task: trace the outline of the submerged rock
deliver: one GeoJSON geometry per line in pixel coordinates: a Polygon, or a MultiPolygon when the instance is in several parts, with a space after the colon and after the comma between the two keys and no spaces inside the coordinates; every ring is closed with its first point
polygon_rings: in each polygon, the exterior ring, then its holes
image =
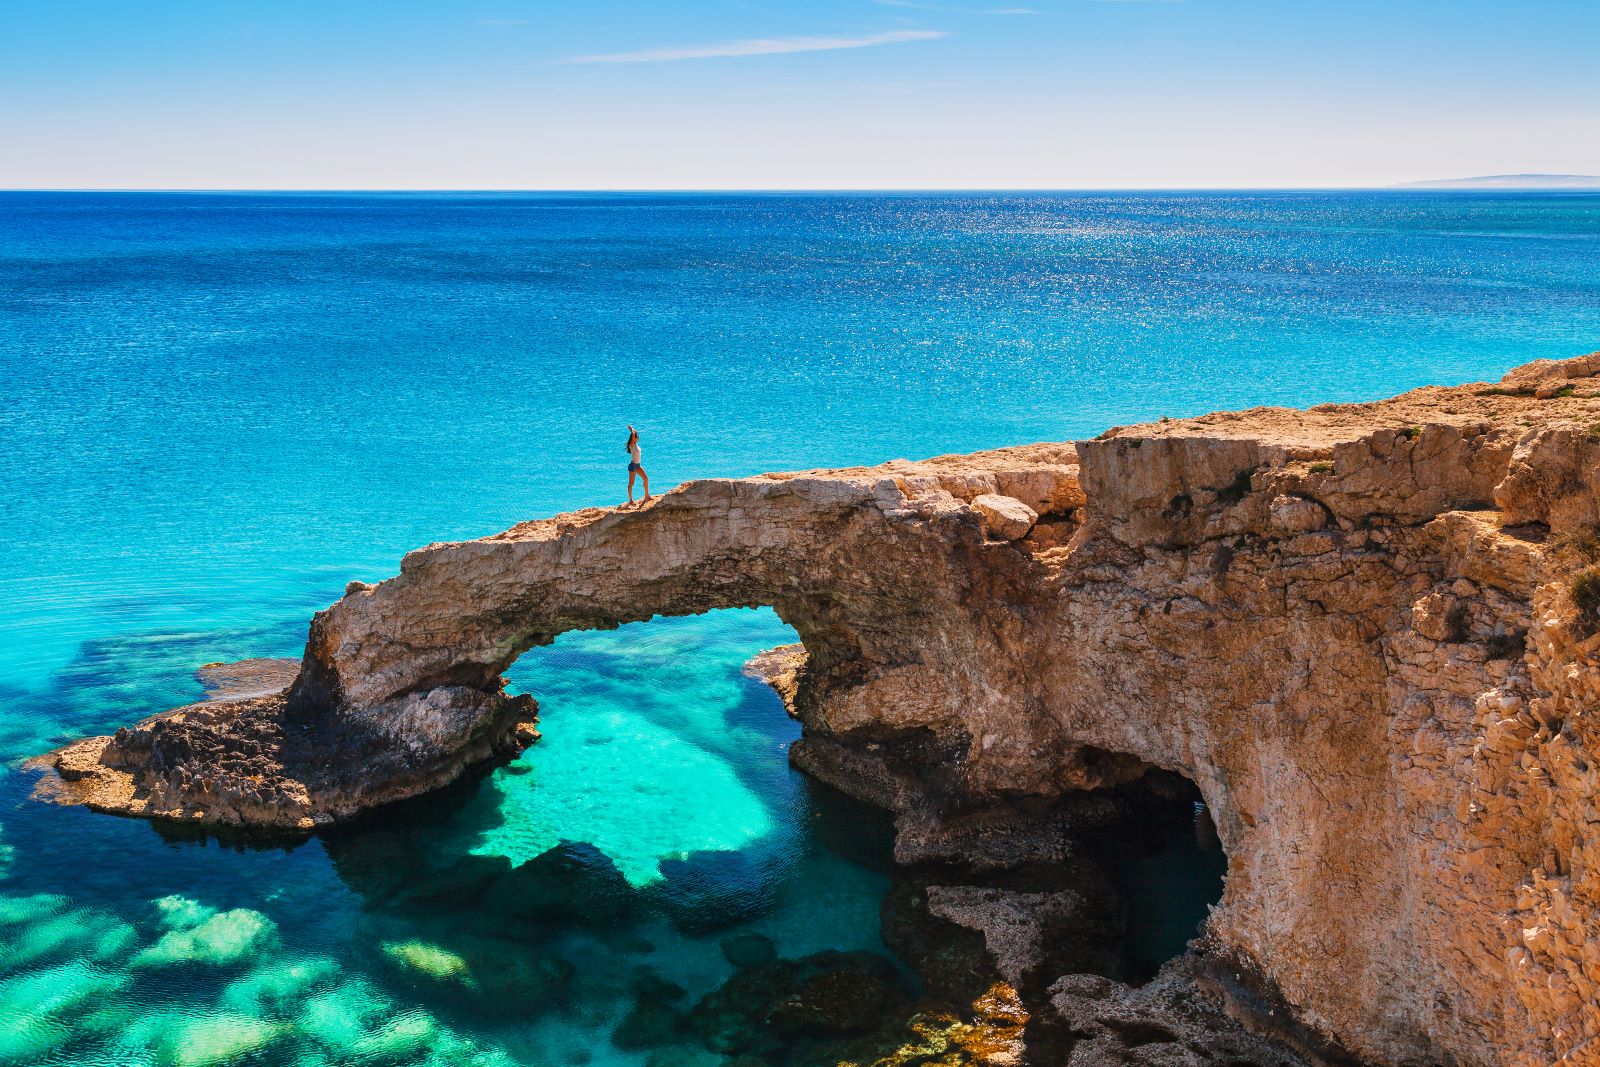
{"type": "Polygon", "coordinates": [[[21,897],[0,895],[0,973],[16,973],[28,967],[69,958],[105,963],[124,959],[137,944],[138,935],[131,925],[107,913],[71,907],[69,899],[56,895],[41,894],[21,897]]]}
{"type": "Polygon", "coordinates": [[[289,1033],[290,1028],[286,1024],[271,1022],[235,1013],[219,1013],[186,1020],[178,1024],[167,1036],[161,1047],[162,1063],[174,1067],[204,1067],[237,1062],[247,1056],[260,1051],[289,1033]]]}
{"type": "Polygon", "coordinates": [[[487,1017],[498,1018],[509,1012],[524,1019],[550,1011],[565,999],[575,971],[573,964],[527,943],[453,931],[451,935],[437,943],[416,939],[383,943],[383,956],[399,974],[424,983],[459,1007],[487,1017]]]}
{"type": "Polygon", "coordinates": [[[387,942],[381,946],[385,955],[403,970],[435,981],[456,983],[474,989],[478,988],[478,982],[467,962],[462,956],[438,945],[418,940],[387,942]]]}
{"type": "Polygon", "coordinates": [[[41,1062],[75,1036],[98,1028],[98,1013],[133,981],[125,971],[106,971],[80,959],[58,966],[15,974],[0,981],[0,1064],[20,1064],[41,1062]]]}
{"type": "Polygon", "coordinates": [[[723,938],[720,943],[722,953],[729,963],[737,969],[757,967],[774,962],[777,958],[776,946],[770,938],[760,934],[747,932],[723,938]]]}
{"type": "Polygon", "coordinates": [[[7,1011],[0,1014],[0,1064],[24,1064],[44,1061],[54,1051],[67,1043],[72,1038],[72,1030],[62,1021],[49,1014],[26,1011],[7,1011]]]}
{"type": "Polygon", "coordinates": [[[681,1015],[665,1004],[653,1001],[641,1000],[624,1016],[612,1033],[611,1040],[616,1047],[626,1050],[642,1050],[670,1044],[678,1037],[683,1024],[681,1015]]]}
{"type": "Polygon", "coordinates": [[[636,972],[630,987],[639,1001],[667,1004],[675,1003],[687,995],[687,990],[682,986],[661,977],[652,967],[641,967],[636,972]]]}
{"type": "Polygon", "coordinates": [[[492,1017],[503,1017],[509,1013],[525,1018],[541,1015],[558,1008],[568,997],[576,971],[572,962],[525,942],[480,936],[459,936],[450,942],[466,960],[477,983],[477,992],[469,1006],[492,1017]]]}
{"type": "Polygon", "coordinates": [[[204,688],[207,701],[222,701],[250,699],[282,693],[292,685],[299,669],[299,662],[293,659],[271,658],[254,658],[232,662],[218,662],[205,664],[196,671],[196,676],[204,688]]]}
{"type": "Polygon", "coordinates": [[[135,966],[155,966],[179,964],[200,964],[214,966],[228,966],[254,958],[277,943],[276,925],[263,913],[243,908],[220,912],[181,898],[166,898],[164,924],[177,927],[132,959],[135,966]]]}
{"type": "Polygon", "coordinates": [[[296,1032],[309,1037],[340,1055],[352,1058],[354,1046],[381,1025],[380,1018],[392,1010],[393,1005],[371,984],[359,977],[340,982],[335,988],[314,994],[305,1001],[294,1022],[296,1032]]]}
{"type": "Polygon", "coordinates": [[[340,976],[341,968],[337,961],[323,957],[274,961],[227,985],[220,998],[220,1004],[228,1009],[259,1017],[292,1014],[307,997],[317,990],[334,984],[340,976]]]}
{"type": "Polygon", "coordinates": [[[598,927],[616,923],[633,907],[635,891],[611,859],[592,845],[580,842],[564,842],[500,875],[484,895],[483,906],[498,914],[598,927]]]}
{"type": "Polygon", "coordinates": [[[772,909],[776,902],[772,879],[751,850],[704,850],[660,861],[661,880],[649,886],[646,891],[649,899],[664,909],[677,927],[690,935],[702,935],[753,921],[772,909]]]}
{"type": "Polygon", "coordinates": [[[847,1033],[871,1030],[881,1024],[884,1013],[896,992],[890,979],[885,977],[881,965],[865,966],[857,964],[830,969],[807,978],[796,991],[770,1006],[766,1022],[777,1031],[793,1035],[820,1033],[847,1033]]]}
{"type": "Polygon", "coordinates": [[[751,1057],[729,1059],[704,1050],[682,1046],[674,1046],[653,1051],[645,1060],[645,1067],[768,1067],[765,1061],[751,1057]]]}
{"type": "Polygon", "coordinates": [[[876,1029],[891,1017],[893,1011],[909,1003],[891,966],[882,957],[866,953],[824,952],[794,960],[779,959],[743,967],[723,985],[699,1001],[689,1013],[688,1024],[710,1050],[725,1054],[788,1055],[834,1035],[876,1029]]]}
{"type": "Polygon", "coordinates": [[[376,908],[402,905],[417,888],[427,885],[435,869],[426,861],[413,834],[397,828],[386,826],[369,826],[356,831],[331,833],[324,838],[323,844],[342,882],[376,908]]]}
{"type": "Polygon", "coordinates": [[[385,1023],[379,1028],[354,1042],[349,1048],[358,1063],[396,1063],[405,1062],[434,1044],[439,1036],[439,1026],[430,1014],[422,1011],[409,1011],[385,1023]]]}
{"type": "MultiPolygon", "coordinates": [[[[499,855],[481,855],[467,854],[440,868],[432,868],[418,872],[396,888],[398,893],[407,901],[464,905],[483,898],[512,874],[513,867],[509,858],[499,855]]],[[[497,911],[510,912],[515,909],[491,904],[497,911]]],[[[521,902],[506,900],[503,895],[497,904],[516,904],[521,902]]]]}
{"type": "Polygon", "coordinates": [[[1000,980],[998,968],[981,931],[959,925],[930,914],[927,905],[927,873],[899,872],[883,901],[880,911],[882,936],[886,945],[913,968],[930,998],[948,1005],[966,1005],[1000,980]]]}

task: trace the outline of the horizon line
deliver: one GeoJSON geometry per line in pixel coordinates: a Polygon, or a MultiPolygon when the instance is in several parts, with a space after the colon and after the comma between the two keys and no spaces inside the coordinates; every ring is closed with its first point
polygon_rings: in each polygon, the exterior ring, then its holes
{"type": "Polygon", "coordinates": [[[1379,184],[1317,185],[1265,185],[1243,184],[1192,185],[1073,185],[1051,186],[1020,185],[972,186],[942,185],[916,186],[636,186],[550,187],[442,186],[436,187],[286,186],[0,186],[0,193],[134,193],[367,194],[371,195],[426,194],[582,195],[659,194],[690,194],[719,195],[737,193],[765,194],[968,193],[1188,192],[1327,192],[1350,191],[1438,192],[1600,192],[1600,185],[1533,185],[1517,186],[1471,185],[1452,178],[1379,184]],[[1435,180],[1442,184],[1427,189],[1435,180]]]}

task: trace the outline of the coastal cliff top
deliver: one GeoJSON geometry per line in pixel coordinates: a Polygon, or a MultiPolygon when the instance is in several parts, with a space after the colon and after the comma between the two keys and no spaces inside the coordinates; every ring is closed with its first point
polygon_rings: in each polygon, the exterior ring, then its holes
{"type": "Polygon", "coordinates": [[[1047,442],[1006,447],[963,454],[948,454],[915,461],[899,458],[874,466],[828,468],[791,472],[770,472],[758,476],[769,480],[789,480],[805,477],[822,477],[844,479],[879,479],[887,475],[907,477],[989,473],[998,468],[1027,468],[1045,466],[1074,466],[1078,461],[1077,446],[1072,442],[1047,442]]]}
{"type": "MultiPolygon", "coordinates": [[[[1600,432],[1600,352],[1559,360],[1537,360],[1509,370],[1498,382],[1422,387],[1388,399],[1359,403],[1326,403],[1307,408],[1261,407],[1112,427],[1087,444],[1112,440],[1150,440],[1248,442],[1272,447],[1283,461],[1331,460],[1336,447],[1388,430],[1400,438],[1412,438],[1428,425],[1453,427],[1467,438],[1498,430],[1513,440],[1533,428],[1568,426],[1583,433],[1600,432]]],[[[968,504],[989,493],[1020,500],[1038,514],[1067,514],[1087,501],[1078,471],[1083,444],[1067,441],[1021,445],[917,460],[896,459],[877,465],[766,473],[745,479],[714,479],[692,482],[660,495],[641,508],[593,507],[517,524],[487,541],[538,541],[559,539],[570,529],[679,501],[685,490],[738,481],[768,484],[818,480],[848,484],[863,492],[887,478],[912,495],[939,489],[968,504]]],[[[1235,459],[1230,453],[1217,462],[1235,459]]]]}
{"type": "Polygon", "coordinates": [[[1262,407],[1117,427],[1102,433],[1101,437],[1193,437],[1264,440],[1298,451],[1316,453],[1380,429],[1403,429],[1430,423],[1521,430],[1537,425],[1569,423],[1583,430],[1600,423],[1600,352],[1561,360],[1538,360],[1512,369],[1496,383],[1472,383],[1456,386],[1425,386],[1388,399],[1361,403],[1323,403],[1307,409],[1262,407]]]}
{"type": "MultiPolygon", "coordinates": [[[[1324,403],[1306,409],[1266,406],[1118,426],[1106,430],[1099,438],[1200,438],[1261,441],[1284,446],[1304,458],[1323,457],[1332,446],[1384,429],[1402,430],[1427,424],[1521,431],[1536,425],[1570,424],[1582,430],[1600,426],[1600,352],[1559,360],[1538,360],[1513,368],[1498,381],[1421,387],[1388,399],[1356,403],[1324,403]]],[[[804,477],[859,479],[976,474],[1009,467],[1074,466],[1078,461],[1078,448],[1074,442],[1048,442],[916,460],[896,459],[879,465],[766,473],[764,479],[788,480],[804,477]]]]}

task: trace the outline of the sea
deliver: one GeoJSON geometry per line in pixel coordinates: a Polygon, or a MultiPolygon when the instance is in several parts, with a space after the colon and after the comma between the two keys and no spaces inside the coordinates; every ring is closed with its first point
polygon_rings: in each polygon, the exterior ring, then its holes
{"type": "Polygon", "coordinates": [[[769,610],[736,610],[568,635],[519,659],[509,679],[541,701],[543,739],[514,761],[429,798],[321,838],[271,843],[183,831],[36,802],[25,758],[201,697],[195,669],[209,662],[299,655],[310,615],[339,597],[347,581],[388,578],[408,549],[626,497],[626,424],[637,426],[654,492],[693,478],[855,464],[1094,435],[1110,425],[1231,408],[1374,399],[1425,384],[1494,380],[1515,364],[1600,349],[1600,193],[1315,192],[877,193],[870,194],[148,193],[0,192],[0,1065],[713,1065],[725,1062],[682,1029],[618,1036],[646,986],[682,1012],[733,975],[738,946],[764,945],[784,959],[832,949],[890,955],[880,936],[880,903],[890,883],[887,821],[790,770],[784,753],[798,732],[773,694],[740,671],[747,658],[794,636],[769,610]],[[478,864],[554,855],[605,864],[633,894],[627,913],[522,926],[489,920],[458,891],[478,864]]]}

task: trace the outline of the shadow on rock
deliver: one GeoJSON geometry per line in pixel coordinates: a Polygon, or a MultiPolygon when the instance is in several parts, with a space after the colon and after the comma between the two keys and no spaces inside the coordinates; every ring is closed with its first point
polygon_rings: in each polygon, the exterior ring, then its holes
{"type": "Polygon", "coordinates": [[[1069,869],[1035,866],[978,875],[937,864],[899,870],[880,910],[884,942],[914,969],[931,999],[957,1005],[968,1005],[997,982],[1003,981],[1032,1001],[1060,974],[1086,972],[1122,978],[1127,969],[1124,948],[1126,925],[1125,906],[1114,882],[1088,857],[1079,857],[1069,869]]]}

